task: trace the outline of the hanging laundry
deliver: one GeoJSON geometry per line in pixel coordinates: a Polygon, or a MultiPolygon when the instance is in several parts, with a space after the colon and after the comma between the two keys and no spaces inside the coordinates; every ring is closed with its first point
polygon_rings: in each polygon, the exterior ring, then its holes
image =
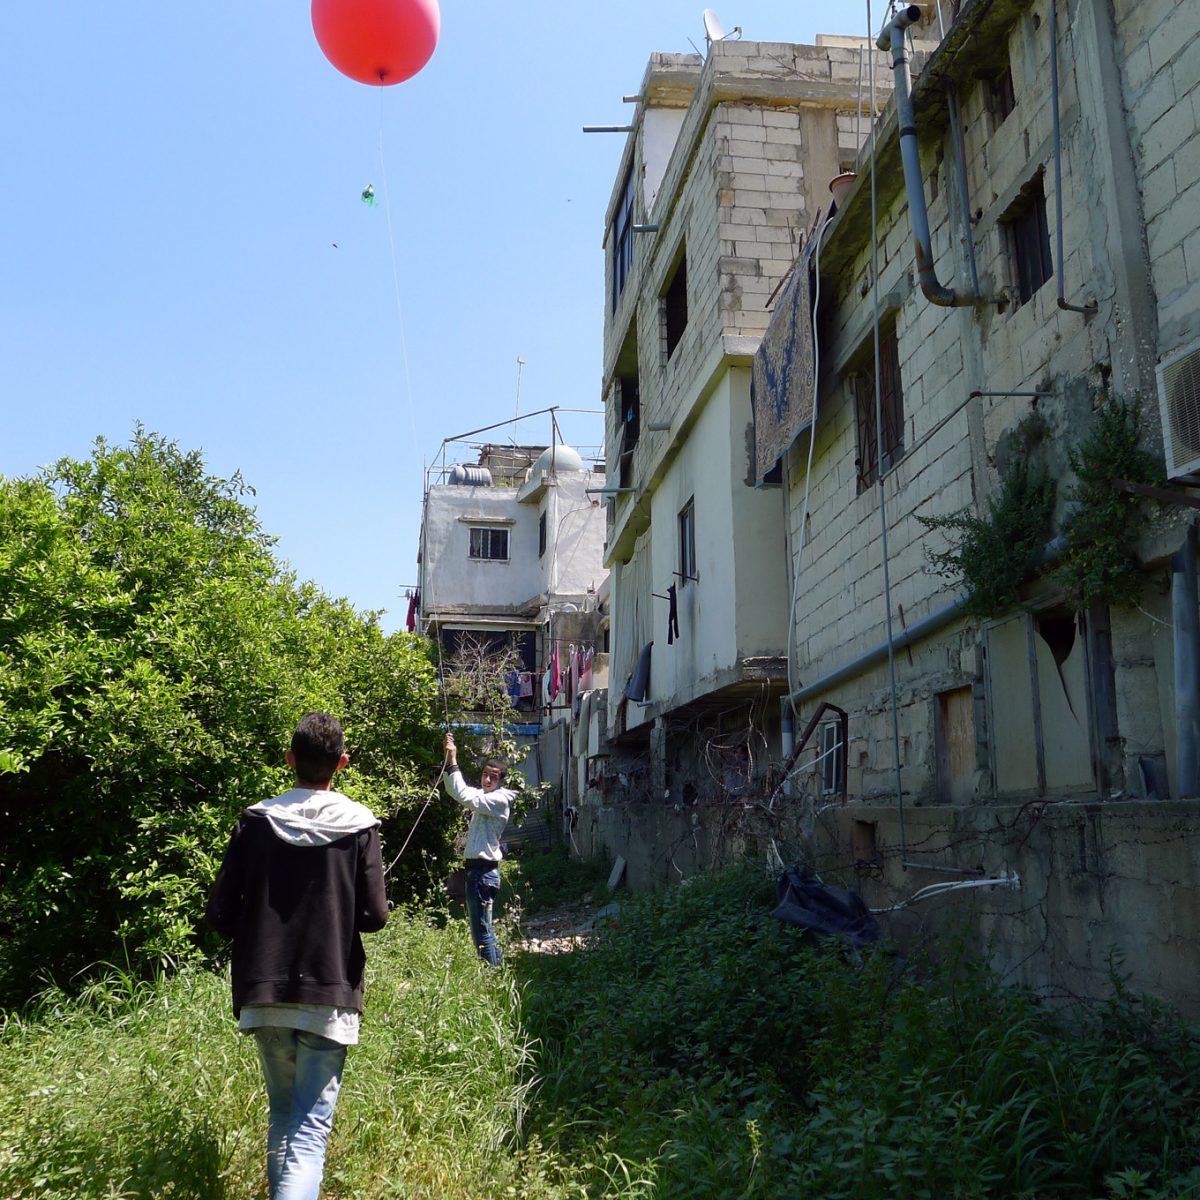
{"type": "Polygon", "coordinates": [[[569,647],[570,663],[570,681],[568,699],[579,695],[580,676],[580,649],[573,645],[569,647]]]}
{"type": "Polygon", "coordinates": [[[532,698],[534,690],[534,674],[531,672],[521,672],[519,694],[521,698],[532,698]]]}
{"type": "Polygon", "coordinates": [[[668,624],[668,634],[667,641],[669,646],[680,636],[679,631],[677,599],[677,586],[673,584],[667,588],[667,594],[669,601],[668,624]]]}
{"type": "Polygon", "coordinates": [[[651,658],[653,642],[649,642],[642,649],[634,669],[625,685],[624,691],[627,698],[635,702],[645,702],[650,683],[651,658]]]}
{"type": "Polygon", "coordinates": [[[559,651],[557,640],[553,645],[550,668],[550,700],[553,701],[558,695],[561,688],[561,676],[559,662],[559,651]]]}
{"type": "Polygon", "coordinates": [[[514,670],[506,671],[504,678],[505,684],[505,690],[513,706],[517,705],[520,695],[520,676],[518,672],[514,670]]]}
{"type": "Polygon", "coordinates": [[[583,690],[590,690],[592,685],[592,669],[595,655],[594,648],[588,647],[584,654],[580,675],[580,685],[583,690]]]}
{"type": "Polygon", "coordinates": [[[420,603],[420,595],[419,591],[414,591],[409,593],[409,602],[406,621],[406,627],[409,632],[415,631],[420,603]]]}
{"type": "Polygon", "coordinates": [[[547,668],[542,678],[542,693],[543,707],[550,707],[552,700],[551,686],[552,682],[552,672],[551,668],[547,668]]]}

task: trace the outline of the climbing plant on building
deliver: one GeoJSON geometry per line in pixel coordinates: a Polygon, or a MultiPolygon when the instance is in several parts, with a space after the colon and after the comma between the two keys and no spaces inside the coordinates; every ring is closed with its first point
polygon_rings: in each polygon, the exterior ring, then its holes
{"type": "Polygon", "coordinates": [[[929,558],[938,574],[961,581],[969,593],[963,614],[978,617],[996,617],[1020,604],[1019,587],[1035,570],[1051,532],[1056,486],[1045,470],[1028,452],[1044,439],[1049,429],[1042,415],[1033,412],[1017,428],[1014,435],[1027,452],[1012,455],[997,492],[987,500],[984,515],[966,508],[945,516],[917,517],[927,528],[945,531],[951,542],[944,551],[929,550],[929,558]]]}
{"type": "Polygon", "coordinates": [[[1076,481],[1065,494],[1069,504],[1063,528],[1067,543],[1066,554],[1053,575],[1069,596],[1077,611],[1100,605],[1135,605],[1144,582],[1135,546],[1148,518],[1148,501],[1112,486],[1114,480],[1146,485],[1161,484],[1164,472],[1156,459],[1140,447],[1141,407],[1139,398],[1124,399],[1103,393],[1096,408],[1096,421],[1090,433],[1068,456],[1076,481]]]}

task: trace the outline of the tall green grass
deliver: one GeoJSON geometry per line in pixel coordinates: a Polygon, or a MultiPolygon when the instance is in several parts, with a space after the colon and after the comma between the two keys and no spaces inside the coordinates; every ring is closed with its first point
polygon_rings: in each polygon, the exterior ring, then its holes
{"type": "MultiPolygon", "coordinates": [[[[324,1195],[329,1199],[528,1197],[532,1199],[764,1197],[832,1199],[995,1197],[1161,1200],[1200,1195],[1200,1052],[1195,1030],[1165,1010],[1116,989],[1107,1005],[1054,1013],[1020,992],[999,988],[983,968],[946,949],[944,969],[917,971],[884,950],[859,956],[813,946],[769,917],[771,886],[757,873],[734,870],[624,903],[619,921],[573,955],[524,955],[506,928],[508,965],[496,972],[478,962],[462,923],[430,909],[395,914],[386,931],[372,938],[363,1043],[351,1051],[330,1147],[324,1195]]],[[[5,1200],[79,1200],[160,1197],[247,1200],[264,1195],[265,1104],[253,1044],[234,1031],[226,978],[191,971],[144,984],[116,971],[75,1000],[53,995],[0,1029],[0,1196],[5,1200]]]]}
{"type": "Polygon", "coordinates": [[[771,920],[772,886],[757,873],[742,870],[696,879],[666,893],[627,902],[620,923],[582,953],[522,960],[523,1023],[540,1042],[541,1084],[529,1122],[546,1144],[579,1165],[590,1194],[669,1197],[805,1197],[894,1200],[900,1197],[1140,1197],[1147,1200],[1200,1194],[1200,1045],[1194,1030],[1163,1009],[1128,995],[1117,985],[1109,1004],[1054,1013],[1021,992],[1001,988],[983,967],[947,950],[942,969],[922,978],[885,949],[858,956],[807,944],[799,931],[771,920]]]}
{"type": "MultiPolygon", "coordinates": [[[[187,971],[170,978],[143,985],[118,972],[73,1000],[50,994],[26,1017],[9,1016],[0,1035],[0,1197],[69,1200],[166,1197],[241,1200],[265,1195],[265,1099],[253,1041],[235,1032],[226,976],[187,971]]],[[[329,1198],[527,1196],[537,1198],[579,1195],[568,1186],[572,1172],[521,1134],[533,1072],[530,1047],[516,1017],[517,1003],[513,973],[492,971],[479,962],[461,923],[444,923],[435,913],[395,913],[386,930],[369,940],[367,1002],[362,1042],[350,1051],[330,1144],[324,1193],[329,1198]]]]}

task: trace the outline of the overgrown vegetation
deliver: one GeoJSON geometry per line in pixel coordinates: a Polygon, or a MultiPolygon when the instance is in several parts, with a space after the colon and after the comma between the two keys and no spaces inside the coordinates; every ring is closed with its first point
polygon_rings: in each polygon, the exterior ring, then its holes
{"type": "Polygon", "coordinates": [[[545,853],[529,852],[505,862],[502,867],[503,880],[510,899],[502,891],[501,899],[514,904],[522,914],[534,914],[562,906],[589,903],[599,906],[609,900],[606,886],[613,864],[603,856],[584,860],[572,859],[564,847],[558,844],[545,853]]]}
{"type": "MultiPolygon", "coordinates": [[[[1094,425],[1085,439],[1066,453],[1076,480],[1066,492],[1066,512],[1062,527],[1064,549],[1052,577],[1066,592],[1076,612],[1098,605],[1131,605],[1137,601],[1143,582],[1135,547],[1146,518],[1146,500],[1112,485],[1116,481],[1139,484],[1161,483],[1161,471],[1155,459],[1140,448],[1141,412],[1138,400],[1124,400],[1104,393],[1097,402],[1094,425]]],[[[967,509],[946,516],[917,518],[928,528],[947,531],[950,547],[928,555],[938,573],[962,581],[968,592],[965,614],[993,618],[1020,605],[1020,588],[1036,571],[1052,531],[1055,485],[1033,451],[1050,433],[1044,418],[1035,412],[1023,420],[1015,431],[1015,453],[1002,476],[999,492],[988,500],[984,516],[967,509]]]]}
{"type": "MultiPolygon", "coordinates": [[[[352,1051],[331,1145],[325,1194],[330,1200],[514,1196],[560,1200],[608,1197],[810,1197],[814,1200],[1011,1197],[1166,1200],[1200,1193],[1200,1038],[1169,1012],[1117,989],[1108,1004],[1055,1013],[954,956],[948,969],[923,978],[884,949],[859,958],[816,946],[769,917],[774,890],[761,873],[743,869],[695,880],[658,895],[627,899],[619,922],[588,948],[565,955],[521,954],[509,937],[507,968],[492,972],[478,962],[462,925],[425,911],[401,913],[369,945],[368,1009],[362,1044],[352,1051]]],[[[244,1200],[261,1193],[264,1104],[252,1047],[233,1030],[226,979],[190,970],[151,986],[120,976],[72,1001],[55,994],[0,1034],[0,1194],[12,1200],[182,1196],[203,1200],[244,1200]]]]}
{"type": "Polygon", "coordinates": [[[918,518],[927,528],[947,531],[952,543],[945,551],[932,551],[929,556],[938,573],[964,581],[969,595],[963,613],[980,617],[996,616],[1018,605],[1020,585],[1031,575],[1049,539],[1056,487],[1043,470],[1023,458],[1016,461],[1001,482],[998,492],[988,498],[984,517],[968,509],[944,516],[918,518]]]}
{"type": "Polygon", "coordinates": [[[1137,484],[1162,484],[1162,471],[1154,458],[1140,448],[1141,422],[1140,402],[1105,396],[1097,409],[1095,426],[1079,447],[1069,452],[1070,464],[1077,480],[1067,494],[1069,506],[1064,526],[1068,550],[1055,575],[1079,611],[1096,605],[1132,605],[1138,601],[1144,581],[1134,549],[1145,522],[1146,499],[1111,486],[1114,479],[1137,484]]]}
{"type": "MultiPolygon", "coordinates": [[[[15,1005],[50,978],[65,986],[100,960],[129,963],[134,973],[196,957],[204,940],[196,921],[237,810],[291,785],[282,754],[295,721],[306,711],[325,707],[343,717],[353,762],[338,784],[386,818],[385,833],[398,843],[432,782],[441,753],[434,668],[425,642],[405,634],[385,636],[376,619],[301,582],[276,560],[240,477],[224,480],[207,474],[201,457],[139,428],[128,448],[98,442],[90,459],[62,461],[34,478],[0,480],[0,817],[6,829],[0,854],[0,1004],[15,1005]]],[[[392,881],[394,894],[405,896],[421,883],[426,859],[448,858],[458,814],[451,805],[433,805],[392,881]]]]}

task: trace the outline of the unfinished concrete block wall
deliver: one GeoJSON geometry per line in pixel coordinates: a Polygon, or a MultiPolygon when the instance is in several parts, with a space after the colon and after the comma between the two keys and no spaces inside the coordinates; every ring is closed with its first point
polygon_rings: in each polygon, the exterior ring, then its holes
{"type": "Polygon", "coordinates": [[[973,888],[918,902],[880,916],[885,932],[906,949],[936,931],[973,936],[1004,982],[1027,985],[1050,999],[1103,998],[1111,993],[1113,971],[1127,979],[1134,993],[1147,991],[1174,1004],[1190,1016],[1200,1015],[1200,995],[1194,985],[1200,952],[1200,822],[1194,804],[1130,802],[1086,805],[1049,803],[967,808],[913,808],[906,811],[903,848],[895,805],[865,805],[827,810],[818,816],[818,868],[825,877],[845,877],[872,907],[887,908],[908,900],[926,884],[960,878],[1016,878],[1020,886],[973,888]]]}
{"type": "Polygon", "coordinates": [[[1200,6],[1168,0],[1147,0],[1146,4],[1116,0],[1113,6],[1125,93],[1125,114],[1141,180],[1140,190],[1151,271],[1156,295],[1160,353],[1168,353],[1200,336],[1200,136],[1200,6]]]}

